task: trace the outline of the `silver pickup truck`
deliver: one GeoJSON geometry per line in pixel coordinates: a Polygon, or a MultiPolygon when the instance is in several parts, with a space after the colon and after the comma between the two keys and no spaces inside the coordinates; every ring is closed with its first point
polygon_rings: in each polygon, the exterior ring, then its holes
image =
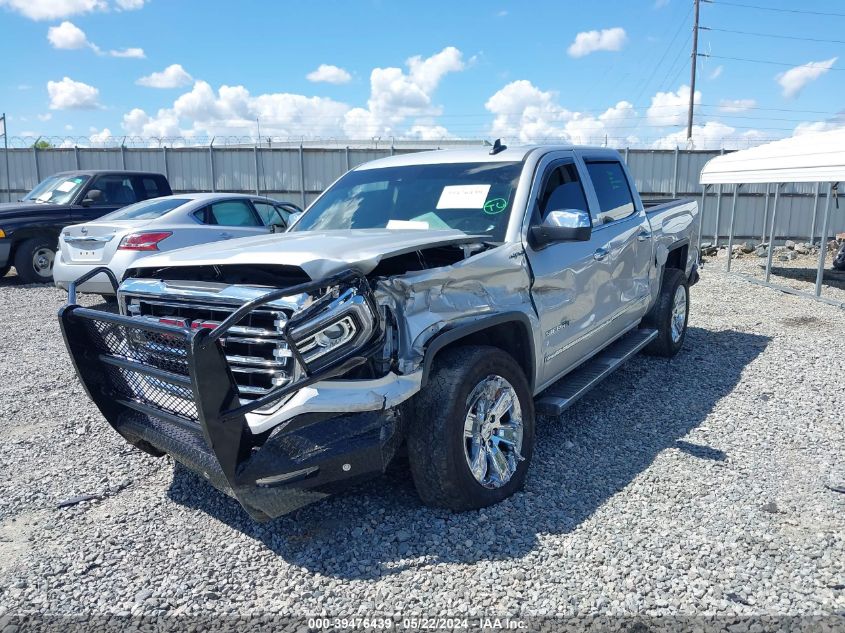
{"type": "Polygon", "coordinates": [[[497,142],[492,149],[450,150],[396,156],[361,165],[341,177],[309,207],[288,232],[188,248],[146,258],[115,284],[121,315],[77,306],[75,284],[60,315],[65,341],[82,383],[109,423],[131,444],[154,455],[168,454],[237,499],[255,520],[266,520],[319,499],[351,483],[381,474],[405,445],[414,482],[423,502],[460,511],[494,504],[521,489],[532,460],[536,415],[557,415],[639,350],[672,357],[684,343],[689,307],[688,287],[697,281],[698,210],[695,201],[676,200],[645,208],[618,152],[603,148],[556,146],[508,148],[497,142]]]}

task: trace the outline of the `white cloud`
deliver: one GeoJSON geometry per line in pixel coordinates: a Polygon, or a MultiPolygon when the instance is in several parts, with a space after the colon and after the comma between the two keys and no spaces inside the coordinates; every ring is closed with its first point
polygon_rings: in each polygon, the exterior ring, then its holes
{"type": "Polygon", "coordinates": [[[750,110],[757,106],[756,100],[752,99],[736,99],[732,100],[726,99],[722,99],[719,104],[719,110],[724,113],[738,113],[750,110]]]}
{"type": "Polygon", "coordinates": [[[53,20],[107,9],[107,5],[104,0],[0,0],[0,6],[16,12],[32,20],[53,20]]]}
{"type": "Polygon", "coordinates": [[[109,141],[113,136],[111,131],[107,128],[103,128],[101,131],[97,132],[95,128],[92,128],[91,132],[89,135],[89,139],[92,144],[103,144],[109,141]]]}
{"type": "Polygon", "coordinates": [[[620,51],[627,41],[627,35],[624,29],[620,27],[613,28],[581,32],[576,35],[575,39],[567,50],[569,56],[577,58],[582,57],[597,51],[620,51]]]}
{"type": "Polygon", "coordinates": [[[193,80],[190,74],[179,64],[172,64],[160,72],[154,72],[150,75],[139,78],[136,82],[136,84],[147,87],[164,89],[182,87],[190,84],[193,80]]]}
{"type": "Polygon", "coordinates": [[[797,96],[804,87],[809,83],[817,79],[829,71],[839,57],[834,57],[827,60],[809,63],[795,67],[777,75],[776,79],[783,89],[783,96],[789,98],[797,96]]]}
{"type": "Polygon", "coordinates": [[[260,121],[262,134],[290,137],[312,136],[323,137],[338,135],[350,106],[330,99],[284,93],[264,94],[254,97],[242,86],[222,86],[216,93],[207,82],[197,81],[190,91],[179,96],[170,108],[162,108],[152,117],[138,107],[123,116],[123,127],[129,134],[142,136],[163,137],[202,135],[252,135],[256,128],[256,118],[260,121]]]}
{"type": "Polygon", "coordinates": [[[352,78],[349,72],[344,69],[337,66],[326,64],[321,64],[317,69],[307,74],[306,77],[310,82],[322,82],[334,84],[341,84],[348,83],[352,78]]]}
{"type": "Polygon", "coordinates": [[[506,17],[509,13],[508,11],[503,9],[503,10],[498,11],[495,15],[495,17],[497,17],[501,18],[506,17]]]}
{"type": "Polygon", "coordinates": [[[376,136],[398,135],[402,124],[408,117],[436,116],[442,111],[432,103],[433,93],[445,75],[463,70],[465,66],[461,51],[451,46],[427,58],[415,55],[406,61],[408,72],[396,67],[374,68],[370,78],[371,90],[367,108],[353,108],[346,114],[344,128],[347,135],[353,138],[368,138],[376,136]]]}
{"type": "Polygon", "coordinates": [[[82,30],[72,23],[68,21],[64,21],[58,26],[53,26],[48,29],[48,40],[53,48],[65,50],[74,50],[93,46],[88,40],[86,34],[82,30]]]}
{"type": "Polygon", "coordinates": [[[827,131],[845,127],[845,110],[826,120],[811,122],[804,122],[800,123],[795,127],[794,134],[797,135],[827,131]]]}
{"type": "Polygon", "coordinates": [[[47,88],[50,99],[50,109],[54,110],[63,109],[95,109],[99,107],[98,101],[99,93],[98,89],[82,82],[75,81],[66,76],[60,81],[48,81],[47,88]]]}
{"type": "Polygon", "coordinates": [[[722,75],[724,69],[723,65],[718,65],[712,70],[708,76],[709,80],[714,80],[718,78],[722,75]]]}
{"type": "Polygon", "coordinates": [[[445,127],[440,125],[417,123],[411,127],[408,132],[408,136],[421,140],[432,141],[454,138],[445,127]]]}
{"type": "Polygon", "coordinates": [[[632,135],[637,122],[636,112],[629,102],[621,101],[597,116],[592,114],[570,111],[559,104],[555,93],[541,90],[526,80],[518,80],[508,84],[489,98],[485,105],[486,109],[495,115],[490,131],[490,136],[516,140],[525,143],[557,139],[575,143],[601,143],[607,137],[615,142],[633,140],[632,135]]]}
{"type": "Polygon", "coordinates": [[[118,58],[126,58],[143,59],[147,56],[142,48],[134,47],[130,47],[119,50],[112,50],[108,52],[110,56],[118,58]]]}
{"type": "MultiPolygon", "coordinates": [[[[273,93],[253,95],[243,86],[222,86],[216,90],[205,81],[197,80],[189,91],[182,94],[170,105],[151,114],[137,107],[124,115],[122,126],[128,134],[153,137],[171,137],[221,135],[253,136],[259,123],[263,135],[293,138],[326,138],[343,136],[362,138],[412,135],[417,138],[445,138],[450,133],[435,120],[442,110],[433,101],[433,96],[443,77],[466,67],[461,52],[451,46],[429,57],[414,56],[406,61],[406,68],[374,68],[371,74],[371,89],[367,107],[355,107],[329,98],[287,93],[273,93]]],[[[162,85],[157,76],[187,74],[181,66],[175,65],[178,71],[155,73],[143,85],[162,85]]]]}
{"type": "MultiPolygon", "coordinates": [[[[709,121],[702,125],[694,125],[692,129],[693,149],[741,149],[753,146],[765,140],[769,140],[763,132],[756,130],[750,130],[740,133],[734,127],[715,121],[709,121]]],[[[687,148],[686,128],[672,133],[654,142],[651,146],[656,149],[672,149],[676,147],[687,148]]]]}
{"type": "MultiPolygon", "coordinates": [[[[659,92],[652,97],[650,106],[647,111],[647,117],[650,124],[656,126],[671,126],[684,124],[687,119],[690,95],[690,86],[682,85],[677,92],[659,92]]],[[[701,99],[701,91],[696,91],[694,99],[695,106],[699,106],[701,99]]]]}
{"type": "Polygon", "coordinates": [[[146,0],[115,0],[115,3],[118,9],[126,11],[131,10],[137,10],[143,8],[146,0]]]}
{"type": "Polygon", "coordinates": [[[670,0],[655,0],[653,7],[654,9],[658,9],[662,8],[666,6],[670,3],[670,0]]]}
{"type": "MultiPolygon", "coordinates": [[[[53,26],[48,29],[48,39],[50,43],[54,48],[62,50],[76,50],[84,48],[88,48],[100,55],[104,54],[100,47],[89,40],[84,32],[79,27],[68,21],[64,21],[58,26],[53,26]]],[[[145,54],[142,48],[131,47],[120,50],[111,50],[107,53],[112,57],[123,58],[145,58],[145,54]]]]}
{"type": "Polygon", "coordinates": [[[42,114],[38,114],[37,117],[40,121],[45,122],[51,120],[53,115],[50,112],[42,114]]]}

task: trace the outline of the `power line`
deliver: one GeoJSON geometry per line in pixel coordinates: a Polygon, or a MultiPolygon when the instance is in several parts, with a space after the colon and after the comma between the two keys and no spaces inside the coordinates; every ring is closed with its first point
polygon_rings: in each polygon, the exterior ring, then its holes
{"type": "MultiPolygon", "coordinates": [[[[662,64],[682,30],[691,14],[694,6],[690,6],[690,7],[683,19],[680,22],[678,28],[664,51],[660,59],[656,65],[652,66],[652,71],[647,80],[641,84],[641,88],[636,97],[635,101],[639,101],[648,86],[650,85],[653,78],[658,69],[662,64]]],[[[675,61],[672,62],[672,67],[674,67],[675,61]]]]}
{"type": "Polygon", "coordinates": [[[658,90],[662,92],[666,89],[671,89],[674,84],[675,80],[683,68],[688,57],[685,53],[692,37],[692,33],[690,33],[681,45],[679,52],[672,64],[668,68],[662,80],[657,84],[658,90]],[[671,74],[673,78],[671,81],[667,82],[671,74]],[[680,62],[680,66],[677,66],[678,62],[680,62]]]}
{"type": "Polygon", "coordinates": [[[845,17],[845,13],[823,12],[807,10],[792,9],[780,8],[725,1],[726,0],[702,0],[705,2],[722,6],[728,6],[746,8],[769,11],[786,13],[811,15],[833,17],[845,17]]]}
{"type": "MultiPolygon", "coordinates": [[[[699,53],[700,58],[701,57],[720,59],[753,63],[772,65],[787,67],[813,67],[814,62],[804,63],[788,63],[765,60],[746,58],[724,56],[709,54],[699,53]]],[[[842,71],[845,70],[843,67],[834,67],[832,66],[824,70],[842,71]]]]}
{"type": "Polygon", "coordinates": [[[709,31],[729,33],[765,37],[815,42],[845,44],[845,40],[825,39],[793,36],[778,34],[742,31],[738,30],[701,26],[700,29],[709,31]]]}

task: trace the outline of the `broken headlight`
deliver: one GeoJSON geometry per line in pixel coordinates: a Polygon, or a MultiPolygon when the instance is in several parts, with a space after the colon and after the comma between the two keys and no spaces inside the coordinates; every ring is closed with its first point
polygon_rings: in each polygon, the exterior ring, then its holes
{"type": "Polygon", "coordinates": [[[316,302],[302,313],[293,317],[297,321],[303,321],[302,325],[295,325],[291,330],[292,337],[310,373],[350,356],[370,341],[377,329],[376,319],[371,304],[356,286],[342,290],[336,289],[316,302]]]}

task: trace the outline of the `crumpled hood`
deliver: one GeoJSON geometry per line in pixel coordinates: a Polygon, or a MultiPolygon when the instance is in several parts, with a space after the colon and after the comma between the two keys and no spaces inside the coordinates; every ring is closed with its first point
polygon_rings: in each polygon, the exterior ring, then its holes
{"type": "Polygon", "coordinates": [[[67,210],[68,206],[43,203],[21,202],[13,202],[11,203],[4,203],[0,204],[0,219],[7,218],[11,219],[19,215],[31,215],[37,212],[53,212],[57,210],[67,210]]]}
{"type": "Polygon", "coordinates": [[[319,280],[349,268],[354,268],[365,274],[371,272],[383,258],[428,247],[477,242],[486,237],[468,235],[458,230],[378,229],[353,229],[355,230],[310,231],[271,234],[264,236],[242,238],[184,248],[144,258],[141,263],[144,269],[164,267],[226,265],[284,265],[300,267],[312,280],[319,280]]]}

